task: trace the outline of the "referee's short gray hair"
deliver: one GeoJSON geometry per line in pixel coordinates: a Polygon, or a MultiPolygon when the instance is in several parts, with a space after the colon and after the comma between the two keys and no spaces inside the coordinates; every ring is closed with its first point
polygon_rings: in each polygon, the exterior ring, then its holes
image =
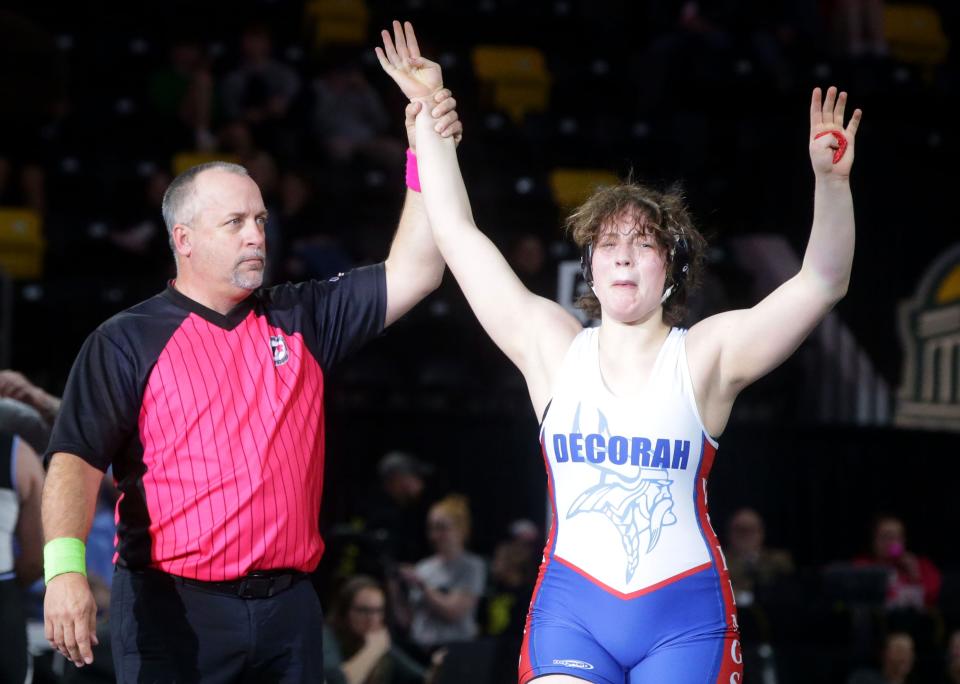
{"type": "Polygon", "coordinates": [[[205,171],[212,170],[220,170],[238,175],[250,177],[246,168],[238,164],[222,161],[213,161],[194,166],[181,173],[170,183],[163,196],[161,209],[171,247],[173,249],[173,240],[172,233],[174,226],[178,223],[185,223],[192,220],[193,216],[186,215],[187,210],[194,211],[192,206],[195,195],[195,182],[198,176],[205,171]]]}

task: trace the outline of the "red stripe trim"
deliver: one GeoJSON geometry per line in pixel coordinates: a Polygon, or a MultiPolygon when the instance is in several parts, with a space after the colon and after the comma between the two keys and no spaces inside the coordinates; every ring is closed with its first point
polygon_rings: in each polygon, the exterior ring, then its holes
{"type": "Polygon", "coordinates": [[[597,586],[621,599],[627,600],[653,592],[675,582],[708,569],[714,564],[711,561],[694,567],[681,573],[668,578],[657,583],[636,591],[628,593],[623,593],[609,586],[561,557],[557,556],[554,559],[559,563],[567,567],[597,586]]]}
{"type": "Polygon", "coordinates": [[[716,680],[717,684],[726,684],[739,681],[742,676],[742,659],[739,642],[735,600],[727,566],[718,538],[712,526],[708,512],[707,489],[708,477],[716,455],[716,449],[704,436],[702,442],[702,456],[698,482],[698,493],[696,497],[697,511],[701,528],[708,544],[719,578],[724,614],[724,619],[730,635],[724,642],[725,646],[716,680]]]}

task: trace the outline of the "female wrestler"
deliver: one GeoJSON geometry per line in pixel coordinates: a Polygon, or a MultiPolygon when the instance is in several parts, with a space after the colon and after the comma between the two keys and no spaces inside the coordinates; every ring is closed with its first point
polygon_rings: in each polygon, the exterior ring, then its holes
{"type": "MultiPolygon", "coordinates": [[[[736,613],[724,559],[707,514],[706,482],[717,446],[739,392],[783,362],[843,296],[848,287],[854,247],[854,215],[849,180],[861,110],[843,127],[847,95],[831,87],[824,98],[816,88],[811,97],[809,150],[815,177],[813,226],[800,271],[751,309],[730,311],[705,319],[687,330],[677,327],[686,290],[694,280],[704,241],[692,225],[679,197],[627,183],[599,190],[571,215],[567,225],[583,254],[585,275],[594,292],[585,304],[599,312],[600,327],[584,329],[562,306],[528,292],[496,248],[475,225],[452,143],[439,138],[429,112],[418,113],[417,133],[420,181],[436,243],[484,329],[524,375],[535,412],[543,418],[540,434],[555,518],[528,617],[520,664],[520,682],[554,683],[587,681],[602,684],[740,682],[742,669],[736,613]]],[[[391,76],[427,67],[423,59],[396,55],[380,61],[391,76]]]]}

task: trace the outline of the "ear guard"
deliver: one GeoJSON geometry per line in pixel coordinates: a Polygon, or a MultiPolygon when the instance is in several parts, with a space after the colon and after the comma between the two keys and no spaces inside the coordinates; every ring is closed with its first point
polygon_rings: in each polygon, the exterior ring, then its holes
{"type": "Polygon", "coordinates": [[[593,283],[592,268],[593,243],[589,242],[582,250],[580,261],[580,268],[583,278],[587,285],[592,287],[593,283]]]}
{"type": "MultiPolygon", "coordinates": [[[[689,270],[689,246],[685,237],[681,234],[676,239],[674,245],[670,251],[670,258],[671,268],[669,276],[669,284],[661,301],[665,301],[670,295],[679,290],[686,280],[689,270]]],[[[581,254],[580,263],[581,273],[587,285],[592,287],[593,283],[592,266],[593,243],[591,242],[584,247],[581,254]]]]}

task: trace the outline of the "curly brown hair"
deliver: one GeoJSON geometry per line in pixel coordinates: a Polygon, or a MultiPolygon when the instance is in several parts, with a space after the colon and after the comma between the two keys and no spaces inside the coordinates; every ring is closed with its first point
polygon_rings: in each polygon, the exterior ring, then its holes
{"type": "MultiPolygon", "coordinates": [[[[683,285],[675,290],[663,305],[663,321],[671,326],[680,324],[686,313],[687,297],[699,284],[707,242],[701,233],[695,228],[681,190],[677,185],[662,192],[638,183],[629,178],[618,184],[598,189],[581,205],[571,213],[566,222],[566,230],[583,254],[587,254],[587,247],[595,244],[603,227],[626,216],[633,220],[636,229],[652,233],[659,248],[666,257],[667,287],[673,285],[673,254],[678,240],[682,238],[686,241],[689,267],[683,285]]],[[[578,299],[575,305],[592,318],[600,318],[601,310],[599,300],[591,290],[578,299]]]]}

